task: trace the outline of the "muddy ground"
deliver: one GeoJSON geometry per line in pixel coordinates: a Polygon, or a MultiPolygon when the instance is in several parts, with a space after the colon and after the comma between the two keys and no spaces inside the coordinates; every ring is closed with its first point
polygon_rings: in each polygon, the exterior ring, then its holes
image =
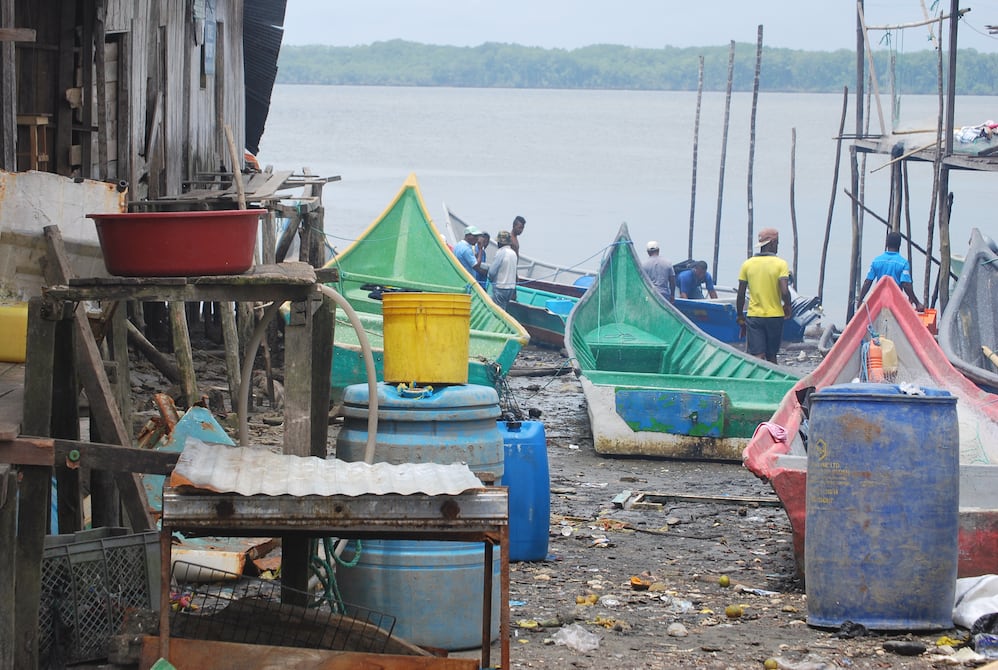
{"type": "MultiPolygon", "coordinates": [[[[776,659],[781,667],[801,670],[972,667],[984,661],[961,662],[951,649],[936,646],[941,637],[967,637],[965,630],[860,635],[850,639],[808,626],[804,585],[796,576],[789,523],[770,487],[737,463],[692,462],[599,456],[593,449],[585,403],[579,383],[572,374],[519,375],[523,372],[551,371],[568,363],[560,352],[528,347],[519,356],[508,384],[520,409],[540,409],[548,446],[551,500],[549,555],[545,561],[511,565],[511,668],[669,669],[674,668],[734,669],[763,668],[766,659],[776,659]],[[625,491],[646,493],[645,501],[661,504],[621,508],[613,500],[625,491]],[[580,630],[595,635],[599,646],[587,651],[579,650],[586,636],[575,635],[568,645],[555,642],[558,638],[580,630]],[[925,650],[918,656],[902,655],[889,648],[894,641],[910,642],[908,651],[925,650]],[[646,591],[632,588],[632,577],[649,586],[646,591]],[[669,495],[698,496],[698,500],[670,500],[669,495]],[[725,614],[732,605],[741,611],[736,619],[725,614]]],[[[252,439],[259,444],[280,444],[280,427],[272,425],[277,414],[263,404],[250,421],[252,439]]],[[[781,353],[781,363],[804,372],[814,367],[821,358],[811,342],[781,353]]],[[[224,386],[224,378],[216,373],[222,352],[203,351],[198,356],[202,384],[224,386]]],[[[146,372],[133,379],[138,386],[155,383],[154,374],[146,372]]],[[[457,652],[451,655],[477,657],[477,652],[457,652]]],[[[498,659],[499,646],[494,644],[493,659],[498,659]]]]}

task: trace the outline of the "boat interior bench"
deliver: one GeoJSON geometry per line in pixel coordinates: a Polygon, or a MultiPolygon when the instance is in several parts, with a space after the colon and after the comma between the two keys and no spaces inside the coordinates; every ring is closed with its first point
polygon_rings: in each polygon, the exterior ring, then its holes
{"type": "Polygon", "coordinates": [[[645,373],[651,371],[660,372],[667,359],[666,354],[669,347],[669,343],[650,333],[629,325],[615,323],[606,325],[592,331],[586,338],[586,344],[591,352],[598,367],[605,370],[610,369],[627,373],[645,373]]]}

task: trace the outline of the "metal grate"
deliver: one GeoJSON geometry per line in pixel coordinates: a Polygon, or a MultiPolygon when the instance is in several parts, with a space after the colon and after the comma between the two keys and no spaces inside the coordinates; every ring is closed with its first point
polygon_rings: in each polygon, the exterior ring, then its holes
{"type": "Polygon", "coordinates": [[[285,587],[279,582],[239,576],[212,568],[175,561],[173,566],[174,584],[181,576],[185,582],[171,591],[171,612],[170,635],[176,637],[253,644],[375,653],[384,653],[388,647],[395,624],[395,617],[348,604],[332,609],[325,600],[311,594],[285,587]]]}

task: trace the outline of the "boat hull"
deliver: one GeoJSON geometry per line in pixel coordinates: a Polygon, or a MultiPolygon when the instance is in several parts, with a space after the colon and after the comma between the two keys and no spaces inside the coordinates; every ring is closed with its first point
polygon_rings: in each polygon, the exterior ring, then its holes
{"type": "Polygon", "coordinates": [[[893,282],[881,280],[876,286],[820,365],[788,391],[769,421],[786,430],[787,441],[779,441],[764,425],[758,428],[745,450],[742,460],[748,469],[771,485],[783,504],[791,525],[794,551],[799,574],[804,572],[807,454],[801,435],[803,411],[800,397],[809,390],[848,382],[860,375],[862,368],[860,351],[869,326],[894,343],[899,365],[897,380],[946,390],[958,398],[957,410],[960,423],[961,446],[959,522],[959,576],[963,577],[998,572],[998,465],[998,403],[998,397],[981,390],[954,369],[909,304],[907,298],[893,282]]]}
{"type": "Polygon", "coordinates": [[[984,353],[982,345],[992,350],[998,350],[998,246],[975,228],[972,232],[969,250],[964,260],[962,272],[939,324],[939,344],[949,361],[963,374],[983,389],[998,394],[998,364],[992,362],[984,353]]]}
{"type": "Polygon", "coordinates": [[[691,459],[738,460],[754,428],[774,411],[782,396],[798,379],[793,373],[751,356],[703,333],[671,304],[663,299],[641,270],[624,225],[596,281],[569,314],[565,343],[586,397],[595,451],[609,455],[632,455],[691,459]]]}

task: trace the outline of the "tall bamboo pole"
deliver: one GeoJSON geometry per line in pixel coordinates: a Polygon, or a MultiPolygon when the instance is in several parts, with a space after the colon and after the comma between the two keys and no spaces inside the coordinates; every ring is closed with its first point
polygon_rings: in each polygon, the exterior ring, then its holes
{"type": "Polygon", "coordinates": [[[733,74],[735,50],[735,43],[732,39],[729,46],[728,74],[721,150],[717,199],[714,242],[713,271],[713,276],[718,277],[720,235],[723,197],[724,178],[728,133],[729,127],[731,98],[733,82],[733,74]]]}
{"type": "MultiPolygon", "coordinates": [[[[943,151],[942,135],[944,128],[944,115],[945,111],[943,89],[943,63],[942,46],[940,42],[937,46],[937,83],[938,109],[936,135],[936,152],[933,164],[933,182],[930,200],[930,209],[928,219],[928,227],[929,231],[933,230],[937,207],[943,151]]],[[[926,263],[923,285],[923,304],[929,307],[929,287],[931,280],[931,267],[926,263]]],[[[939,34],[941,39],[943,17],[939,17],[939,34]]],[[[948,276],[940,272],[940,277],[948,276]]],[[[931,232],[929,237],[931,241],[931,232]]]]}
{"type": "Polygon", "coordinates": [[[823,301],[823,290],[829,241],[841,161],[841,152],[844,128],[847,114],[849,88],[844,86],[842,109],[836,143],[836,154],[833,171],[832,186],[827,216],[820,264],[817,295],[819,299],[823,301]]]}
{"type": "Polygon", "coordinates": [[[792,271],[795,284],[796,285],[798,274],[798,238],[796,212],[795,197],[795,178],[796,156],[796,141],[797,137],[795,126],[791,131],[790,179],[790,215],[792,231],[793,252],[792,261],[792,271]]]}
{"type": "Polygon", "coordinates": [[[747,243],[746,256],[751,256],[753,251],[754,212],[753,191],[753,180],[756,126],[757,111],[763,40],[763,24],[757,26],[757,46],[750,121],[750,136],[747,175],[747,243]]]}
{"type": "Polygon", "coordinates": [[[702,99],[704,76],[704,56],[700,55],[698,69],[698,83],[693,145],[691,188],[688,249],[687,258],[693,258],[693,248],[695,212],[698,157],[698,146],[702,99]]]}
{"type": "MultiPolygon", "coordinates": [[[[949,24],[949,51],[946,123],[944,130],[945,153],[947,157],[952,154],[955,106],[957,45],[959,15],[959,0],[951,0],[949,24]]],[[[942,169],[940,197],[946,197],[946,206],[940,211],[939,230],[939,250],[941,263],[940,272],[945,278],[950,268],[950,232],[949,228],[952,198],[949,192],[949,167],[944,163],[942,169]]],[[[949,282],[940,282],[939,308],[941,313],[946,310],[949,298],[949,282]]]]}

